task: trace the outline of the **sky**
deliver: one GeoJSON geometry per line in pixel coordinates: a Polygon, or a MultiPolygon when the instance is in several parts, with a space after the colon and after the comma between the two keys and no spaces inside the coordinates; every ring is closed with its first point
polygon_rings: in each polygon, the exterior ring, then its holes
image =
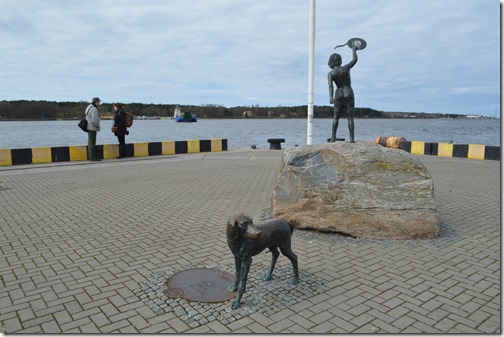
{"type": "MultiPolygon", "coordinates": [[[[306,105],[308,101],[309,38],[310,0],[0,0],[0,100],[90,101],[96,95],[106,102],[196,105],[251,106],[269,107],[306,105]]],[[[501,32],[500,21],[501,3],[497,0],[316,0],[314,75],[314,105],[330,105],[327,78],[329,56],[336,51],[342,55],[344,65],[352,59],[351,49],[346,46],[334,49],[355,36],[367,41],[367,48],[358,51],[358,62],[350,72],[357,107],[365,107],[383,111],[417,112],[500,116],[501,105],[500,52],[501,32]]]]}

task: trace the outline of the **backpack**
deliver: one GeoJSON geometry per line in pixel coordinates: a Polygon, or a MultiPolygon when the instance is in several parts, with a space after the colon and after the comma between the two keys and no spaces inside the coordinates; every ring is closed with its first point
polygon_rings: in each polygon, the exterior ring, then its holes
{"type": "Polygon", "coordinates": [[[131,113],[127,112],[125,112],[126,115],[125,126],[129,128],[130,127],[132,126],[133,122],[133,117],[134,117],[131,113]]]}

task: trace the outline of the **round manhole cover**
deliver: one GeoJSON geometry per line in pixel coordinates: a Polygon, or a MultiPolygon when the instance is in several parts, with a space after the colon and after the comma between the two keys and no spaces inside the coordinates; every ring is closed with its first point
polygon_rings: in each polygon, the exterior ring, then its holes
{"type": "Polygon", "coordinates": [[[200,268],[177,272],[167,280],[168,289],[165,290],[165,293],[168,297],[183,298],[190,301],[205,302],[222,302],[230,299],[236,296],[236,292],[230,292],[226,289],[234,281],[235,277],[225,272],[214,269],[200,268]]]}

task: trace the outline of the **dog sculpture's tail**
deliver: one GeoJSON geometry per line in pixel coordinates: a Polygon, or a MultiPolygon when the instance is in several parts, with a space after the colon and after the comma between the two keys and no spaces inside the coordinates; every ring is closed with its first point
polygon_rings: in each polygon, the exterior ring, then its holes
{"type": "Polygon", "coordinates": [[[289,222],[287,223],[290,225],[291,231],[291,237],[292,235],[294,230],[294,226],[289,222]]]}

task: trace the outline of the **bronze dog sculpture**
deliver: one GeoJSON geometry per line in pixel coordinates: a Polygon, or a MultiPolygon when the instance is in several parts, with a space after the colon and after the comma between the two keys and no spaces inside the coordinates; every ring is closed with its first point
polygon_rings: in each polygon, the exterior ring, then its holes
{"type": "Polygon", "coordinates": [[[240,307],[241,298],[246,289],[246,283],[248,274],[252,261],[252,257],[258,254],[268,247],[272,254],[271,263],[268,270],[262,278],[265,282],[271,280],[276,261],[279,255],[278,247],[283,255],[289,258],[292,264],[294,275],[289,284],[296,284],[299,280],[297,257],[291,250],[291,238],[293,231],[292,225],[287,221],[280,219],[271,219],[263,222],[257,225],[253,225],[252,218],[244,214],[240,213],[233,216],[228,220],[227,229],[227,241],[235,259],[236,277],[235,282],[228,287],[228,291],[233,292],[238,290],[238,294],[231,304],[232,309],[236,309],[240,307]]]}

